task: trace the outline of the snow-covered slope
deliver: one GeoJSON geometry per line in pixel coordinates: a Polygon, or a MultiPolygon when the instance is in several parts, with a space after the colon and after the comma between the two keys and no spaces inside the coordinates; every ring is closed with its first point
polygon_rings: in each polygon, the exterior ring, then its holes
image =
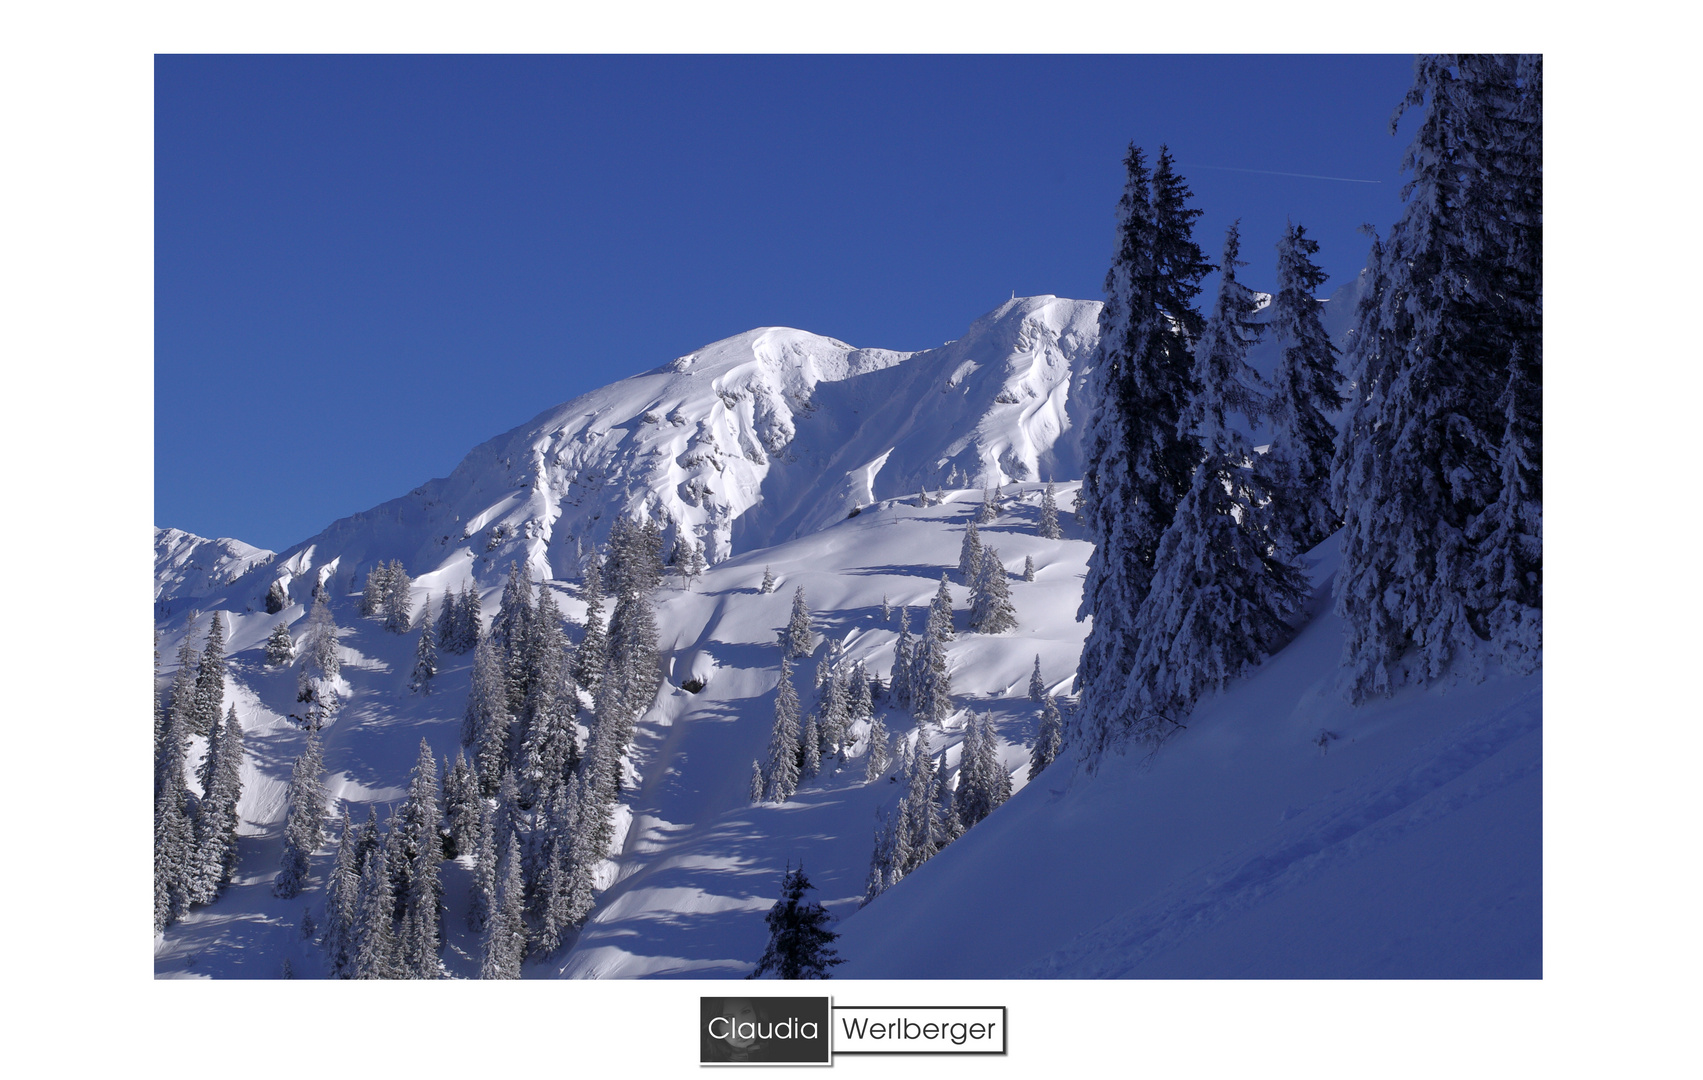
{"type": "Polygon", "coordinates": [[[255,566],[263,566],[272,559],[274,553],[231,538],[208,539],[174,528],[156,528],[154,532],[155,567],[154,576],[154,595],[156,603],[204,596],[227,585],[255,566]]]}

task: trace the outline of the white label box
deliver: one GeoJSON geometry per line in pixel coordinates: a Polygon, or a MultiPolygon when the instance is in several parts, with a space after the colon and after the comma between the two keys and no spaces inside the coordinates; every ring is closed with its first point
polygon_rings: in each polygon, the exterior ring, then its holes
{"type": "Polygon", "coordinates": [[[832,1049],[834,1054],[1005,1054],[1007,1034],[1005,1006],[972,1007],[945,1006],[833,1006],[832,1049]]]}

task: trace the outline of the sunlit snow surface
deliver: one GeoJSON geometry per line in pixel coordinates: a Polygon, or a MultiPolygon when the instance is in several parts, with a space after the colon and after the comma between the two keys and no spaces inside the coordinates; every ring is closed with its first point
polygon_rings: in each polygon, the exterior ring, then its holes
{"type": "MultiPolygon", "coordinates": [[[[1025,693],[1036,655],[1054,692],[1067,694],[1087,625],[1074,621],[1089,548],[1071,517],[1079,465],[1072,378],[1092,354],[1095,304],[1041,296],[1001,305],[956,343],[922,354],[880,353],[789,330],[754,331],[582,398],[475,450],[451,477],[350,519],[201,597],[178,592],[160,644],[168,668],[187,627],[199,645],[215,607],[227,612],[228,694],[249,733],[237,882],[156,941],[156,972],[163,977],[278,977],[322,977],[320,949],[299,933],[304,909],[318,922],[336,834],[314,861],[314,886],[293,901],[273,899],[289,767],[306,737],[294,722],[294,672],[265,667],[261,646],[276,621],[299,625],[310,582],[325,577],[344,633],[346,703],[325,735],[329,791],[359,820],[401,798],[422,737],[442,759],[458,744],[470,658],[445,655],[431,696],[407,693],[415,641],[357,617],[352,589],[376,559],[402,558],[417,575],[417,601],[474,576],[490,617],[510,558],[564,578],[617,512],[646,505],[703,527],[722,557],[688,593],[672,577],[657,600],[668,679],[638,731],[617,856],[606,866],[598,906],[575,944],[526,968],[527,977],[743,977],[756,962],[783,866],[800,861],[840,922],[841,978],[1535,976],[1541,973],[1541,679],[1495,675],[1350,709],[1334,689],[1343,631],[1328,609],[1334,545],[1313,552],[1314,601],[1299,636],[1245,682],[1202,704],[1159,754],[1115,757],[1090,778],[1064,759],[1025,788],[1026,742],[1038,712],[1025,693]],[[877,812],[896,801],[899,784],[864,781],[864,757],[833,763],[784,805],[747,802],[751,762],[766,750],[780,660],[777,635],[802,584],[821,631],[886,677],[901,604],[910,606],[912,630],[949,569],[961,632],[948,653],[958,703],[992,714],[1018,794],[940,855],[860,911],[877,812]],[[980,532],[1015,576],[1032,555],[1038,580],[1010,582],[1020,628],[996,637],[965,633],[966,591],[957,580],[958,548],[986,481],[1026,478],[1006,486],[1007,512],[980,532]],[[1065,540],[1034,535],[1045,477],[1057,477],[1065,540]],[[940,487],[950,468],[962,478],[943,506],[915,507],[916,486],[940,487]],[[297,602],[275,616],[260,609],[268,585],[282,576],[297,602]],[[767,565],[780,583],[772,595],[757,591],[767,565]]],[[[469,866],[445,863],[447,972],[476,976],[479,942],[465,928],[469,866]]],[[[931,735],[954,765],[965,712],[931,735]]],[[[565,614],[583,616],[574,582],[556,581],[565,614]]],[[[803,660],[793,676],[809,708],[814,661],[803,660]]],[[[895,738],[915,730],[904,712],[886,713],[895,738]]]]}

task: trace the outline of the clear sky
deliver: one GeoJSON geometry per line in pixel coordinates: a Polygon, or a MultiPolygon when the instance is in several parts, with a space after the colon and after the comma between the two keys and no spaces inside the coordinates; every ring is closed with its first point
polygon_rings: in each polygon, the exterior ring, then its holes
{"type": "Polygon", "coordinates": [[[278,549],[450,470],[471,447],[581,393],[755,326],[785,324],[872,348],[921,349],[945,342],[1013,293],[1100,298],[1125,145],[1170,146],[1202,212],[1195,239],[1215,259],[1230,220],[1242,219],[1244,281],[1268,288],[1286,217],[1309,227],[1333,290],[1365,262],[1364,221],[1386,230],[1400,212],[1400,159],[1412,124],[1392,138],[1388,120],[1412,80],[1410,56],[1153,57],[979,56],[163,57],[155,65],[155,523],[278,549]]]}

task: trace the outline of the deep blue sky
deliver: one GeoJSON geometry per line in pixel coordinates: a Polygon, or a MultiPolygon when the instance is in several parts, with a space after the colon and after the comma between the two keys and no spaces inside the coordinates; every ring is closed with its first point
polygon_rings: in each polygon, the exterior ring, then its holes
{"type": "Polygon", "coordinates": [[[156,62],[155,523],[280,548],[450,470],[472,446],[578,394],[758,325],[790,325],[872,348],[917,349],[939,345],[1013,293],[1100,298],[1125,145],[1170,146],[1203,211],[1195,239],[1215,259],[1229,221],[1242,218],[1244,281],[1267,287],[1286,216],[1320,239],[1327,294],[1364,264],[1363,221],[1386,229],[1400,211],[1400,158],[1411,124],[1392,138],[1387,120],[1411,82],[1411,57],[298,57],[160,57],[156,62]],[[1376,180],[1357,184],[1270,173],[1376,180]]]}

